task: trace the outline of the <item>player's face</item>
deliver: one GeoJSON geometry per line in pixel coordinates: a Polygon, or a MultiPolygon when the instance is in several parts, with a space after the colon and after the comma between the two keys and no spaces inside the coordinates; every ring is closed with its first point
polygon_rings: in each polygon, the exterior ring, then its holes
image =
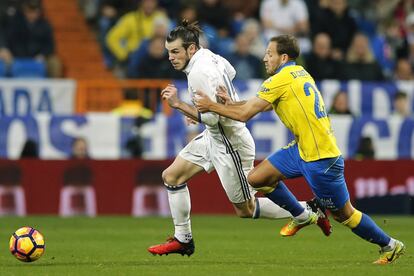
{"type": "Polygon", "coordinates": [[[195,45],[194,44],[190,45],[186,50],[183,46],[182,39],[179,38],[171,42],[165,42],[165,48],[167,49],[170,61],[175,70],[179,70],[180,71],[184,70],[193,54],[194,54],[195,45]]]}
{"type": "Polygon", "coordinates": [[[288,58],[289,57],[285,54],[279,55],[277,51],[277,42],[270,41],[269,43],[264,57],[263,60],[267,74],[269,75],[273,75],[278,68],[282,65],[287,62],[288,58]]]}

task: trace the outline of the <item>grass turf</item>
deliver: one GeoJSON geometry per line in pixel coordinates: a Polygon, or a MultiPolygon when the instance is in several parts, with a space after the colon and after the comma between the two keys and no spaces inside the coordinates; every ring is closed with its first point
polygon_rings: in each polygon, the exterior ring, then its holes
{"type": "Polygon", "coordinates": [[[178,255],[160,256],[153,256],[145,251],[148,246],[164,241],[167,235],[172,233],[173,228],[171,220],[167,218],[141,218],[119,217],[77,218],[35,217],[18,218],[12,217],[0,218],[1,227],[0,234],[0,275],[375,275],[414,275],[414,231],[414,217],[377,216],[373,218],[384,230],[404,242],[407,248],[406,254],[399,259],[395,264],[386,266],[377,266],[370,263],[378,257],[378,247],[360,239],[338,223],[334,223],[334,233],[327,239],[315,225],[301,230],[295,237],[283,238],[277,234],[285,221],[257,220],[245,220],[230,216],[193,216],[192,221],[196,247],[196,253],[190,257],[178,255]],[[46,239],[46,254],[34,263],[23,263],[17,260],[9,253],[8,242],[11,234],[18,228],[25,225],[34,227],[43,233],[46,239]]]}

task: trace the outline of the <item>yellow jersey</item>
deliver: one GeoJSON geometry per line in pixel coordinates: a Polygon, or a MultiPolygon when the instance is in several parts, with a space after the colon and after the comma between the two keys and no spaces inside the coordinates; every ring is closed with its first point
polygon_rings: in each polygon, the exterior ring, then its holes
{"type": "Polygon", "coordinates": [[[109,31],[106,37],[106,43],[108,47],[118,60],[122,61],[127,59],[129,54],[138,48],[143,40],[152,37],[154,30],[154,25],[156,20],[168,20],[164,12],[160,11],[156,11],[150,15],[146,15],[142,10],[136,10],[128,13],[121,17],[117,23],[109,31]]]}
{"type": "Polygon", "coordinates": [[[302,159],[307,162],[327,158],[337,157],[341,154],[331,127],[330,119],[328,118],[323,99],[313,79],[307,71],[301,66],[296,65],[292,60],[279,68],[273,76],[264,81],[260,90],[257,94],[258,97],[272,104],[274,110],[286,127],[294,134],[296,143],[298,143],[299,153],[302,159]]]}

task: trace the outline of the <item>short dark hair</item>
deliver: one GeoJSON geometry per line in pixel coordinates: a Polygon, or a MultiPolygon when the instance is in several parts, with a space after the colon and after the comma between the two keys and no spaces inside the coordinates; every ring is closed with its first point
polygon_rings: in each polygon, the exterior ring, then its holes
{"type": "Polygon", "coordinates": [[[281,35],[279,36],[273,37],[269,40],[272,42],[276,42],[277,44],[277,48],[276,50],[279,55],[286,54],[289,56],[289,59],[294,60],[299,57],[300,51],[297,40],[293,35],[281,35]]]}
{"type": "Polygon", "coordinates": [[[169,34],[167,37],[167,42],[171,42],[177,40],[175,39],[181,38],[183,42],[183,46],[186,50],[191,44],[195,44],[196,47],[199,48],[199,36],[202,31],[198,24],[198,22],[195,22],[189,23],[188,20],[184,19],[179,26],[175,27],[169,34]]]}

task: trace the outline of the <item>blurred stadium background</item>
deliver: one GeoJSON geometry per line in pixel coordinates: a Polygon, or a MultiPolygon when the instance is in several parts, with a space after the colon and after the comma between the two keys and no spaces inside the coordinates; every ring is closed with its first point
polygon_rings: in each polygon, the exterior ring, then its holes
{"type": "MultiPolygon", "coordinates": [[[[315,77],[328,109],[339,145],[346,160],[346,176],[352,199],[358,208],[370,214],[414,215],[414,138],[414,72],[414,2],[404,0],[221,0],[58,0],[0,0],[0,216],[53,215],[65,216],[128,215],[137,217],[155,215],[169,217],[167,197],[162,184],[161,173],[185,144],[202,130],[201,126],[187,127],[182,116],[161,102],[158,92],[171,82],[179,88],[180,97],[189,101],[184,73],[172,71],[164,47],[165,34],[183,18],[200,21],[204,31],[202,44],[228,59],[237,70],[235,85],[243,99],[254,96],[265,76],[261,61],[268,37],[288,32],[299,37],[302,54],[299,61],[315,77]]],[[[234,213],[215,175],[201,175],[190,181],[193,214],[229,214],[234,213]]],[[[293,137],[271,112],[258,115],[247,124],[255,139],[258,161],[289,142],[293,137]]],[[[288,183],[299,199],[308,199],[313,196],[301,178],[288,183]]]]}

